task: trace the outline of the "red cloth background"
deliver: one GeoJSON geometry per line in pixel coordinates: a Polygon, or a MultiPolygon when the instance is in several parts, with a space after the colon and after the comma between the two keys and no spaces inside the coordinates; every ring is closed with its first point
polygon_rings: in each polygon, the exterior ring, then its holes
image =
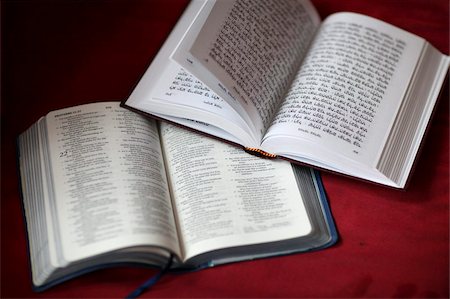
{"type": "MultiPolygon", "coordinates": [[[[122,100],[128,96],[149,64],[187,4],[187,0],[131,0],[68,0],[8,1],[2,1],[2,91],[1,112],[2,130],[1,141],[1,297],[123,297],[154,273],[151,269],[122,268],[97,271],[72,280],[42,293],[33,293],[30,283],[23,221],[20,210],[15,148],[15,137],[51,110],[99,100],[122,100]]],[[[449,93],[446,85],[410,185],[406,191],[398,191],[361,182],[332,174],[323,174],[323,180],[341,239],[334,247],[322,251],[227,265],[193,273],[180,275],[168,275],[143,297],[321,297],[449,297],[449,93]]],[[[359,1],[312,0],[323,18],[336,11],[352,11],[367,14],[398,26],[425,38],[444,53],[449,54],[449,2],[444,0],[359,1]]]]}

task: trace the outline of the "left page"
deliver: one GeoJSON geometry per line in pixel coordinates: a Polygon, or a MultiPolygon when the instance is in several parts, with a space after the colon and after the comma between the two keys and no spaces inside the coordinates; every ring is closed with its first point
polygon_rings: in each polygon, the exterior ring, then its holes
{"type": "Polygon", "coordinates": [[[281,160],[266,160],[251,155],[235,147],[165,123],[161,123],[161,139],[165,154],[175,212],[177,219],[184,260],[206,252],[220,249],[285,240],[309,235],[313,229],[291,164],[281,160]]]}
{"type": "Polygon", "coordinates": [[[155,123],[151,122],[136,114],[119,107],[119,102],[109,102],[84,105],[51,112],[46,117],[47,130],[55,199],[54,213],[57,217],[56,224],[58,228],[64,259],[68,262],[75,261],[125,247],[152,245],[162,247],[179,254],[178,241],[157,128],[155,123]]]}
{"type": "Polygon", "coordinates": [[[124,106],[198,130],[202,131],[228,141],[250,147],[256,147],[260,141],[260,136],[256,133],[251,120],[242,108],[236,105],[231,105],[225,101],[177,63],[171,59],[171,55],[186,32],[191,27],[193,22],[198,19],[206,18],[208,14],[208,6],[211,2],[201,1],[192,1],[187,8],[173,30],[130,96],[125,102],[124,106]]]}

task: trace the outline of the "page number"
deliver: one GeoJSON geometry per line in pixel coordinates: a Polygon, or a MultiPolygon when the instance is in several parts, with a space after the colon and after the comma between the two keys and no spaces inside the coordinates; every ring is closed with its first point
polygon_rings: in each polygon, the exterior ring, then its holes
{"type": "Polygon", "coordinates": [[[61,158],[69,156],[68,155],[68,150],[64,150],[63,152],[62,150],[59,154],[60,159],[61,158]]]}

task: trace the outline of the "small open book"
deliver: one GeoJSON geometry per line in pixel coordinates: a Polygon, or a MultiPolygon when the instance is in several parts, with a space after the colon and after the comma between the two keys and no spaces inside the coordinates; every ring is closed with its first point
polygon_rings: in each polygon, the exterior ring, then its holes
{"type": "Polygon", "coordinates": [[[18,138],[19,161],[24,212],[27,226],[33,283],[38,291],[67,279],[98,268],[118,264],[165,265],[170,255],[175,256],[173,269],[197,269],[225,263],[324,248],[334,243],[337,236],[318,174],[311,169],[294,166],[284,160],[270,160],[257,158],[233,146],[166,123],[158,124],[154,121],[120,107],[118,102],[90,104],[54,111],[43,117],[18,138]]]}
{"type": "Polygon", "coordinates": [[[408,179],[449,67],[449,58],[436,50],[424,39],[376,19],[353,13],[336,13],[321,22],[312,4],[306,0],[262,0],[258,1],[224,0],[196,0],[191,3],[124,106],[195,129],[269,156],[278,156],[317,167],[398,188],[405,188],[408,179]]]}

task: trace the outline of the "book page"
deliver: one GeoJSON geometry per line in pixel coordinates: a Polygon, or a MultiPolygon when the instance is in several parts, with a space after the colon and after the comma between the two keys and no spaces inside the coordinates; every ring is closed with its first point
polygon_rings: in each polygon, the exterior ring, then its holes
{"type": "Polygon", "coordinates": [[[187,34],[172,57],[219,95],[232,105],[238,103],[247,112],[261,136],[267,129],[280,103],[281,99],[293,78],[319,24],[319,17],[309,1],[301,1],[252,0],[248,1],[216,1],[207,19],[204,23],[194,25],[192,32],[187,34]]]}
{"type": "Polygon", "coordinates": [[[203,15],[208,15],[204,12],[207,1],[192,1],[169,36],[163,46],[126,102],[125,105],[162,118],[171,120],[196,129],[195,123],[200,122],[210,125],[211,130],[207,127],[202,127],[208,134],[218,135],[219,129],[227,133],[218,137],[247,146],[252,147],[259,146],[261,138],[256,131],[251,120],[242,108],[236,105],[230,105],[207,87],[199,80],[170,58],[172,53],[184,35],[186,31],[196,19],[203,15]],[[192,122],[186,121],[186,119],[192,120],[192,122]],[[226,136],[231,134],[232,138],[226,136]]]}
{"type": "Polygon", "coordinates": [[[56,111],[48,114],[46,118],[49,138],[58,222],[64,257],[67,261],[73,261],[124,247],[144,245],[156,245],[170,249],[179,255],[177,236],[157,128],[155,124],[134,113],[119,107],[119,102],[110,102],[85,105],[56,111]]]}
{"type": "Polygon", "coordinates": [[[283,149],[278,138],[270,139],[276,135],[306,140],[320,145],[348,158],[369,166],[375,165],[398,110],[425,44],[421,38],[376,19],[353,13],[338,13],[325,20],[282,105],[264,141],[268,151],[293,153],[301,151],[301,144],[283,149]]]}
{"type": "Polygon", "coordinates": [[[154,86],[151,103],[153,114],[169,120],[197,129],[196,123],[200,122],[222,130],[231,135],[228,139],[226,135],[221,135],[212,128],[202,127],[202,131],[209,133],[221,138],[238,143],[245,146],[252,147],[259,145],[259,139],[256,139],[253,129],[242,119],[230,105],[207,87],[200,81],[177,64],[172,61],[168,60],[161,73],[161,75],[154,86]],[[182,120],[184,119],[193,120],[191,123],[182,120]],[[170,110],[170,115],[167,114],[168,110],[170,110]]]}
{"type": "Polygon", "coordinates": [[[226,144],[168,124],[161,123],[161,135],[173,197],[185,259],[189,258],[198,254],[216,249],[282,240],[307,235],[312,228],[290,163],[279,160],[268,160],[250,155],[240,149],[226,144]]]}

